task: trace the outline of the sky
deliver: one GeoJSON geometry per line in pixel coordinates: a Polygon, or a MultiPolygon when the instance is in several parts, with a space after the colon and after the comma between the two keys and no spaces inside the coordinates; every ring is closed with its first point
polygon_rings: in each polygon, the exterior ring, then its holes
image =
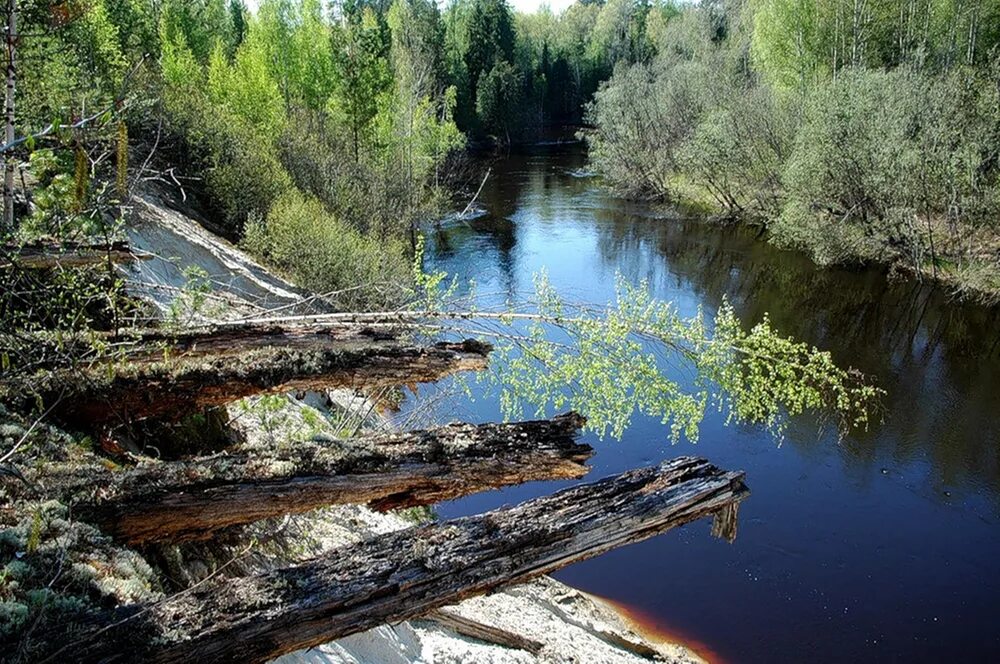
{"type": "Polygon", "coordinates": [[[543,4],[547,4],[551,8],[554,13],[559,13],[571,5],[576,0],[548,0],[547,2],[542,0],[509,0],[510,5],[518,12],[527,13],[531,13],[540,8],[543,4]]]}
{"type": "MultiPolygon", "coordinates": [[[[531,13],[540,8],[543,4],[547,4],[555,13],[559,13],[572,4],[576,0],[507,0],[516,11],[524,13],[531,13]]],[[[246,5],[252,10],[256,10],[259,0],[245,0],[246,5]]]]}

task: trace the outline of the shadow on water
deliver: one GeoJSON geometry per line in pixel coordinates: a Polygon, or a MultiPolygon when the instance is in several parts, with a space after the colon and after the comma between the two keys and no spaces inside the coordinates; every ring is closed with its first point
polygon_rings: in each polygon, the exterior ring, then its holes
{"type": "MultiPolygon", "coordinates": [[[[750,231],[657,215],[604,193],[595,179],[574,176],[586,165],[582,153],[539,150],[496,163],[480,200],[489,213],[470,222],[449,224],[430,233],[429,266],[476,281],[480,304],[495,305],[531,292],[533,274],[545,268],[554,286],[568,299],[602,304],[611,298],[616,273],[632,281],[646,280],[657,297],[674,302],[683,313],[712,312],[727,298],[747,326],[767,316],[779,331],[829,350],[837,361],[872,375],[887,392],[882,424],[839,441],[831,428],[807,417],[795,420],[782,443],[754,427],[727,427],[721,414],[708,414],[698,442],[669,446],[664,425],[639,416],[620,441],[597,441],[591,479],[685,453],[704,455],[722,467],[746,469],[753,494],[742,508],[740,537],[731,547],[709,537],[708,524],[700,524],[572,566],[556,575],[574,586],[628,606],[668,633],[680,633],[707,644],[728,661],[1000,661],[1000,638],[994,623],[1000,612],[1000,528],[1000,311],[949,302],[940,290],[914,282],[891,282],[881,270],[818,269],[804,256],[763,244],[750,231]]],[[[565,483],[539,483],[466,498],[440,507],[445,518],[480,511],[550,492],[565,483]]],[[[435,406],[437,419],[498,419],[498,405],[482,395],[473,401],[457,396],[435,406]]]]}

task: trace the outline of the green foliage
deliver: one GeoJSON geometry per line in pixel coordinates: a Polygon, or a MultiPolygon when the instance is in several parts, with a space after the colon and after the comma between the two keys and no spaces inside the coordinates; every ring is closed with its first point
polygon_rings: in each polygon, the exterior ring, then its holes
{"type": "Polygon", "coordinates": [[[291,191],[278,199],[265,218],[250,220],[243,244],[295,278],[300,285],[328,295],[328,299],[345,309],[383,308],[395,302],[400,296],[399,284],[405,283],[409,268],[402,243],[381,242],[362,234],[325,210],[318,200],[291,191]]]}
{"type": "Polygon", "coordinates": [[[729,95],[704,113],[690,137],[679,150],[679,167],[709,191],[719,206],[733,212],[757,218],[772,218],[780,213],[782,201],[782,173],[794,139],[797,122],[790,105],[767,88],[750,86],[738,87],[734,85],[729,95]]]}
{"type": "Polygon", "coordinates": [[[588,120],[595,125],[595,130],[587,135],[590,146],[590,158],[607,180],[628,195],[662,197],[669,194],[670,174],[678,168],[679,151],[693,133],[704,104],[702,97],[704,69],[696,64],[685,63],[661,75],[649,65],[641,64],[619,70],[607,85],[600,89],[588,111],[588,120]]]}
{"type": "Polygon", "coordinates": [[[851,0],[752,0],[753,20],[753,54],[758,67],[770,81],[780,88],[801,90],[848,67],[892,67],[906,65],[947,69],[959,65],[982,65],[992,57],[1000,38],[1000,4],[995,0],[977,0],[973,2],[894,0],[861,3],[851,0]]]}
{"type": "Polygon", "coordinates": [[[476,111],[483,129],[491,133],[504,136],[509,143],[510,137],[510,128],[518,123],[522,81],[518,73],[510,63],[505,61],[497,61],[487,74],[480,79],[477,89],[476,111]]]}
{"type": "Polygon", "coordinates": [[[118,93],[127,67],[122,35],[113,20],[116,14],[108,11],[107,4],[116,5],[123,1],[95,0],[87,3],[85,12],[77,8],[64,22],[53,25],[53,17],[46,3],[28,3],[20,12],[19,33],[24,36],[18,41],[18,102],[17,125],[21,134],[33,132],[56,118],[65,119],[80,115],[83,110],[93,111],[108,105],[118,93]]]}
{"type": "Polygon", "coordinates": [[[536,279],[538,311],[523,340],[501,342],[499,352],[504,358],[504,371],[491,376],[507,417],[520,417],[527,404],[539,415],[549,410],[576,409],[588,417],[588,427],[602,435],[620,436],[635,412],[657,417],[670,427],[672,442],[683,436],[695,442],[706,408],[717,408],[727,413],[730,423],[764,424],[780,436],[789,418],[811,410],[836,417],[840,428],[867,427],[881,392],[860,375],[836,366],[829,354],[778,335],[765,319],[748,331],[742,328],[731,307],[724,303],[710,323],[700,314],[692,318],[682,318],[671,304],[653,300],[645,283],[632,286],[619,277],[616,302],[603,311],[573,315],[542,276],[536,279]],[[684,375],[689,368],[694,378],[684,382],[670,377],[671,373],[684,375]]]}
{"type": "Polygon", "coordinates": [[[897,252],[914,264],[921,265],[932,250],[933,235],[939,222],[970,228],[994,225],[999,211],[997,172],[982,169],[994,155],[997,126],[992,116],[1000,101],[995,86],[986,85],[972,72],[956,72],[931,78],[904,67],[893,72],[851,71],[813,92],[807,100],[803,124],[785,170],[787,204],[774,231],[780,239],[812,249],[819,259],[828,262],[855,257],[881,259],[888,252],[897,252]]]}
{"type": "Polygon", "coordinates": [[[590,158],[611,185],[628,195],[713,201],[718,211],[767,224],[774,242],[809,250],[820,262],[881,261],[962,282],[990,284],[990,253],[999,245],[1000,161],[997,157],[1000,105],[996,84],[998,64],[986,55],[997,41],[994,27],[977,21],[1000,11],[1000,2],[927,3],[927,14],[913,2],[859,3],[842,1],[754,0],[748,3],[706,3],[685,7],[655,28],[656,59],[617,70],[588,107],[590,158]]]}
{"type": "Polygon", "coordinates": [[[333,117],[347,125],[352,136],[355,161],[359,161],[362,144],[369,139],[373,122],[379,111],[379,102],[391,87],[392,79],[386,56],[387,46],[384,42],[384,33],[379,17],[369,8],[365,8],[356,20],[350,21],[335,32],[337,45],[336,58],[341,75],[336,91],[330,102],[330,111],[333,117]]]}
{"type": "Polygon", "coordinates": [[[609,69],[619,62],[635,62],[644,59],[647,53],[647,43],[645,39],[646,17],[649,7],[648,3],[638,0],[607,0],[601,8],[596,20],[592,37],[588,46],[588,54],[591,59],[602,63],[609,69]]]}

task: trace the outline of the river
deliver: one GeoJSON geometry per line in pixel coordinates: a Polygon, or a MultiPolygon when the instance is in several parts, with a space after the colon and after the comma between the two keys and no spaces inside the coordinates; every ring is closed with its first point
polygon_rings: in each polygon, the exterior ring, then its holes
{"type": "MultiPolygon", "coordinates": [[[[741,507],[739,534],[733,545],[711,537],[707,521],[568,567],[554,575],[563,582],[623,605],[653,628],[691,645],[716,662],[1000,661],[1000,572],[1000,312],[951,302],[938,290],[912,282],[890,280],[883,270],[820,269],[802,255],[768,246],[748,230],[659,214],[606,193],[596,178],[579,176],[587,161],[580,148],[548,146],[497,161],[479,199],[485,215],[428,228],[427,267],[474,280],[483,307],[530,295],[533,275],[544,267],[557,291],[575,302],[601,304],[610,300],[617,272],[634,282],[647,279],[656,296],[692,315],[700,305],[710,315],[726,296],[748,326],[768,314],[777,330],[831,351],[838,362],[869,373],[887,393],[882,424],[842,440],[813,417],[796,418],[781,443],[760,427],[726,427],[721,414],[708,413],[698,442],[670,444],[665,426],[638,416],[620,440],[583,438],[597,449],[587,481],[683,454],[703,455],[724,469],[745,469],[752,494],[741,507]]],[[[402,415],[419,409],[429,420],[499,420],[498,404],[473,383],[471,399],[444,386],[423,389],[404,404],[402,415]]],[[[443,518],[474,513],[552,492],[566,483],[537,483],[465,498],[438,507],[443,518]]]]}

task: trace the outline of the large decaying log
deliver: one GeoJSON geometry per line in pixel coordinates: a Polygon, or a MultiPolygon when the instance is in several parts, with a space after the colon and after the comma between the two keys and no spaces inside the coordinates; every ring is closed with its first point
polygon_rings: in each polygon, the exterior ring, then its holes
{"type": "Polygon", "coordinates": [[[369,389],[436,381],[452,373],[485,369],[490,345],[473,340],[425,345],[374,340],[357,335],[350,339],[320,340],[304,347],[268,347],[218,355],[187,357],[151,362],[133,362],[97,367],[83,371],[59,370],[34,380],[31,385],[5,385],[3,399],[24,410],[37,404],[54,405],[53,414],[67,424],[90,430],[148,418],[176,419],[252,395],[314,389],[337,388],[369,389]]]}
{"type": "Polygon", "coordinates": [[[723,472],[703,460],[687,457],[569,489],[510,508],[380,536],[301,565],[196,588],[153,606],[120,608],[71,638],[52,634],[49,642],[65,644],[49,660],[71,654],[76,661],[215,662],[261,662],[270,658],[388,623],[415,618],[462,599],[554,571],[566,565],[660,533],[731,506],[747,496],[742,473],[723,472]]]}
{"type": "Polygon", "coordinates": [[[0,268],[14,267],[33,270],[57,268],[71,268],[93,266],[108,263],[126,263],[153,258],[151,254],[133,250],[127,242],[99,243],[61,243],[38,243],[15,247],[3,247],[0,251],[0,268]]]}
{"type": "Polygon", "coordinates": [[[125,356],[131,362],[158,361],[165,357],[190,359],[200,356],[220,357],[268,347],[306,348],[335,343],[340,347],[368,346],[377,341],[398,341],[398,331],[405,330],[404,326],[374,328],[370,325],[336,322],[310,321],[280,323],[263,320],[248,323],[207,325],[176,331],[153,328],[134,332],[129,336],[134,346],[125,356]]]}
{"type": "MultiPolygon", "coordinates": [[[[184,461],[150,462],[128,470],[109,471],[101,467],[82,468],[77,464],[44,467],[33,473],[44,494],[73,506],[75,517],[99,525],[103,531],[131,544],[205,539],[220,529],[282,515],[300,513],[331,504],[357,503],[385,509],[425,505],[488,489],[531,481],[577,478],[589,471],[584,462],[594,453],[591,447],[575,443],[574,436],[586,421],[574,412],[548,420],[486,425],[453,424],[424,431],[366,437],[328,443],[298,443],[286,450],[264,453],[231,453],[184,461]]],[[[25,485],[12,483],[11,491],[25,491],[25,485]]]]}

